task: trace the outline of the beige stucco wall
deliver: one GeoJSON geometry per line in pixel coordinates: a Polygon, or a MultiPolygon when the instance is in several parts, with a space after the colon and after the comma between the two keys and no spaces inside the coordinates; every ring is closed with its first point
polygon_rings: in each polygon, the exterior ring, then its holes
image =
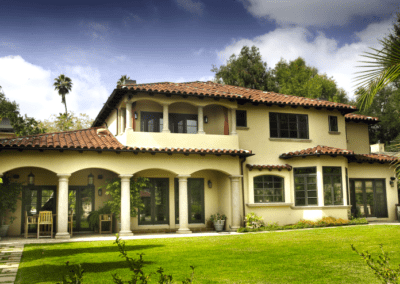
{"type": "Polygon", "coordinates": [[[370,149],[368,129],[368,125],[364,123],[362,123],[348,122],[347,124],[346,122],[347,132],[347,149],[352,150],[356,153],[359,154],[368,154],[370,153],[370,149]]]}
{"type": "Polygon", "coordinates": [[[256,155],[248,158],[247,163],[254,164],[282,164],[283,160],[279,159],[279,155],[286,152],[300,150],[314,147],[318,145],[322,145],[346,149],[346,142],[345,121],[343,116],[337,111],[328,111],[311,109],[285,107],[283,108],[275,106],[270,107],[261,105],[257,106],[247,104],[237,108],[247,111],[247,122],[248,130],[244,130],[238,129],[239,143],[240,148],[252,150],[256,155]],[[270,138],[269,123],[269,112],[285,113],[308,114],[309,128],[309,140],[289,139],[278,139],[270,138]],[[339,134],[329,134],[328,116],[338,116],[338,124],[339,134]]]}
{"type": "Polygon", "coordinates": [[[393,187],[390,186],[390,178],[395,176],[395,171],[394,167],[387,164],[383,164],[375,163],[371,164],[365,163],[360,164],[354,163],[349,163],[349,178],[372,179],[385,179],[386,192],[388,209],[388,218],[381,218],[387,220],[396,220],[396,208],[395,204],[398,204],[399,202],[398,198],[397,185],[393,187]]]}

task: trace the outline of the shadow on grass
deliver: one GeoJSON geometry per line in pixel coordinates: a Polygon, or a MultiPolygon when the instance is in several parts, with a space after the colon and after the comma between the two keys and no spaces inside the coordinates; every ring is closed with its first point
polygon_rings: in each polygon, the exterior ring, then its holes
{"type": "MultiPolygon", "coordinates": [[[[61,249],[63,248],[52,249],[52,245],[45,245],[36,245],[39,247],[32,250],[31,246],[28,250],[26,249],[24,250],[23,255],[22,262],[38,259],[38,258],[42,259],[52,257],[60,257],[64,256],[67,257],[73,255],[80,254],[111,253],[109,252],[115,253],[119,255],[119,253],[117,245],[108,246],[90,247],[69,248],[61,249]]],[[[129,256],[133,256],[137,254],[133,253],[136,252],[159,247],[163,247],[165,245],[126,245],[125,248],[129,256]]]]}
{"type": "MultiPolygon", "coordinates": [[[[74,267],[75,269],[74,263],[69,264],[72,266],[68,269],[64,262],[59,265],[43,264],[39,264],[34,266],[18,268],[17,283],[35,283],[50,282],[55,283],[59,282],[61,283],[64,276],[68,274],[68,270],[74,267]]],[[[102,277],[105,279],[98,279],[99,283],[112,283],[112,278],[111,274],[115,270],[124,268],[129,269],[128,263],[125,261],[119,261],[115,262],[86,263],[84,262],[80,263],[84,272],[84,278],[90,273],[98,273],[109,272],[107,277],[104,278],[104,275],[98,277],[102,277]]],[[[154,263],[150,261],[144,261],[145,267],[154,263]]],[[[95,280],[96,276],[90,276],[95,280]]],[[[68,260],[66,257],[66,261],[68,260]]]]}

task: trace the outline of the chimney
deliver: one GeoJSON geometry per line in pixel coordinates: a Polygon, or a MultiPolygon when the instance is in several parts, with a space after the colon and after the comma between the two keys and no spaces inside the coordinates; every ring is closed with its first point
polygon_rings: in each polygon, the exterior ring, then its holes
{"type": "MultiPolygon", "coordinates": [[[[385,152],[385,144],[383,143],[379,143],[371,145],[370,146],[370,152],[373,153],[381,153],[385,152]]],[[[378,142],[380,142],[379,140],[378,142]]]]}

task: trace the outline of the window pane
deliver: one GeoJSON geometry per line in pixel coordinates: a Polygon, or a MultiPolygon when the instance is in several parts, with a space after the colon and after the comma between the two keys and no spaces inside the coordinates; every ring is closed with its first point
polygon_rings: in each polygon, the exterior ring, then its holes
{"type": "Polygon", "coordinates": [[[337,132],[338,130],[338,126],[337,117],[335,116],[329,116],[329,123],[330,131],[332,131],[337,132]]]}
{"type": "Polygon", "coordinates": [[[266,176],[261,176],[254,178],[254,196],[255,194],[254,203],[265,202],[284,202],[283,191],[283,178],[277,176],[273,176],[265,175],[266,176]],[[262,180],[265,182],[260,182],[262,180]]]}
{"type": "Polygon", "coordinates": [[[317,198],[308,198],[308,205],[318,205],[317,198]]]}
{"type": "Polygon", "coordinates": [[[303,198],[296,198],[296,200],[295,205],[298,206],[304,206],[305,204],[305,199],[303,198]]]}
{"type": "Polygon", "coordinates": [[[240,127],[247,127],[247,114],[245,110],[236,110],[236,125],[240,127]]]}
{"type": "Polygon", "coordinates": [[[140,194],[141,199],[144,204],[144,208],[140,210],[140,221],[143,222],[147,222],[145,223],[151,222],[151,189],[149,188],[145,188],[147,189],[141,189],[140,194]]]}
{"type": "Polygon", "coordinates": [[[204,207],[203,203],[204,193],[204,179],[188,179],[188,196],[189,200],[188,204],[189,206],[189,223],[204,223],[205,221],[203,215],[204,217],[204,207]]]}

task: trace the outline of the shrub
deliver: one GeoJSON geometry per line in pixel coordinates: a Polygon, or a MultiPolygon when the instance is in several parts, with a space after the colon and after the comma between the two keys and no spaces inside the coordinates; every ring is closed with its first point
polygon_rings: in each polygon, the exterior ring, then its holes
{"type": "Polygon", "coordinates": [[[378,279],[383,283],[400,283],[400,264],[398,268],[391,268],[390,266],[388,253],[383,250],[383,245],[381,244],[379,245],[381,250],[381,254],[375,260],[368,251],[360,252],[355,248],[353,244],[351,244],[351,248],[365,260],[367,266],[371,268],[378,279]]]}
{"type": "Polygon", "coordinates": [[[354,218],[348,221],[350,222],[347,224],[351,225],[366,224],[368,224],[368,222],[366,218],[354,218]]]}
{"type": "Polygon", "coordinates": [[[109,204],[105,203],[104,205],[97,210],[90,212],[87,218],[90,228],[97,231],[99,228],[99,215],[104,214],[110,214],[111,212],[111,207],[109,204]]]}
{"type": "Polygon", "coordinates": [[[258,216],[253,212],[251,212],[247,214],[245,218],[246,226],[247,228],[254,229],[258,228],[264,225],[263,220],[262,222],[263,218],[264,217],[258,216]]]}

